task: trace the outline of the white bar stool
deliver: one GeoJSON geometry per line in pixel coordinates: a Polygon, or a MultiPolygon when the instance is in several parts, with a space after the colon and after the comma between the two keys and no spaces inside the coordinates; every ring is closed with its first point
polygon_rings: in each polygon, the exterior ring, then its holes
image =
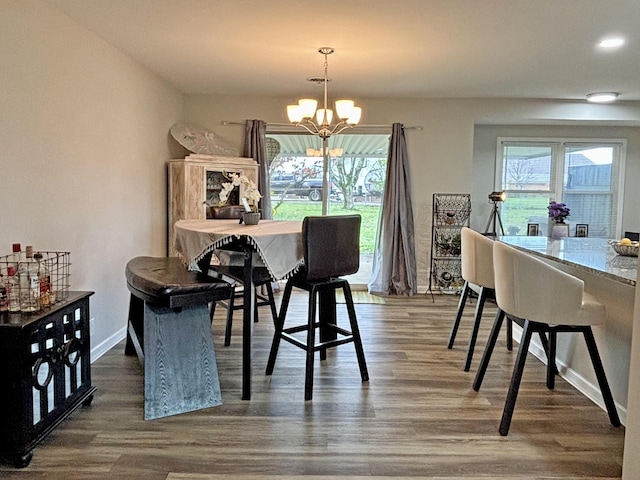
{"type": "MultiPolygon", "coordinates": [[[[493,246],[493,256],[496,300],[499,308],[505,312],[507,317],[523,326],[522,336],[499,430],[503,436],[508,434],[532,334],[536,332],[549,334],[548,359],[555,359],[556,335],[560,332],[580,332],[584,336],[611,424],[617,428],[621,424],[598,351],[591,326],[601,323],[605,317],[605,306],[584,291],[584,282],[577,278],[503,243],[496,241],[493,246]]],[[[478,391],[503,319],[496,318],[473,387],[478,391]]],[[[547,388],[554,389],[555,369],[551,360],[547,372],[547,388]]]]}

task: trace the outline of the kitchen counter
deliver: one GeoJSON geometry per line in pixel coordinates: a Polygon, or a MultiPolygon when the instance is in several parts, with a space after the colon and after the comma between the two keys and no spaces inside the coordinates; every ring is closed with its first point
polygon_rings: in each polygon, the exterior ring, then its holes
{"type": "Polygon", "coordinates": [[[586,271],[592,274],[631,285],[635,287],[636,283],[638,264],[638,257],[619,256],[608,243],[608,239],[581,237],[567,237],[555,240],[546,237],[528,236],[502,236],[497,239],[508,244],[562,264],[586,271]]]}

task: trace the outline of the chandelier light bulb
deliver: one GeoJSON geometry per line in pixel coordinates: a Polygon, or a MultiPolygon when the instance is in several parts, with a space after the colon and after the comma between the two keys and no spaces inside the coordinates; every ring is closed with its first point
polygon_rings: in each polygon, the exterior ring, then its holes
{"type": "Polygon", "coordinates": [[[287,108],[287,114],[288,118],[291,123],[300,123],[302,120],[302,113],[298,104],[295,105],[288,105],[287,108]]]}
{"type": "Polygon", "coordinates": [[[313,99],[299,99],[299,106],[303,119],[308,119],[313,118],[317,108],[317,100],[313,99]]]}
{"type": "Polygon", "coordinates": [[[354,100],[337,100],[335,103],[336,111],[338,118],[342,120],[345,120],[351,117],[353,112],[354,106],[354,100]]]}
{"type": "Polygon", "coordinates": [[[330,125],[332,121],[333,117],[333,112],[331,109],[327,109],[321,108],[323,109],[318,109],[316,113],[316,122],[320,125],[330,125]]]}
{"type": "Polygon", "coordinates": [[[351,114],[351,116],[345,121],[350,125],[357,125],[360,121],[362,113],[362,108],[360,107],[353,107],[351,114]]]}

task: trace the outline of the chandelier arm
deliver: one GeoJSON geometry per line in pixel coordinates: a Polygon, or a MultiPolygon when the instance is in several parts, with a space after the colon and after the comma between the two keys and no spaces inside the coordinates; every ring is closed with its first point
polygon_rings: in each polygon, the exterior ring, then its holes
{"type": "Polygon", "coordinates": [[[313,135],[319,135],[319,131],[317,126],[312,122],[310,121],[306,122],[312,125],[314,129],[309,128],[306,123],[298,122],[299,123],[294,123],[295,126],[298,126],[303,128],[313,135]]]}
{"type": "Polygon", "coordinates": [[[351,125],[345,122],[341,122],[337,124],[336,124],[332,131],[331,130],[331,135],[335,135],[339,134],[345,130],[349,128],[353,128],[353,125],[351,125]]]}

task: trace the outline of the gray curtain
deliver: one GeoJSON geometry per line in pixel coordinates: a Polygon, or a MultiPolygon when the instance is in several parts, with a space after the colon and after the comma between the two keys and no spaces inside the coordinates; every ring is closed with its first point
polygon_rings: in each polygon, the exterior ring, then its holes
{"type": "Polygon", "coordinates": [[[403,124],[393,123],[390,142],[386,178],[373,261],[372,274],[369,284],[369,292],[385,295],[405,295],[412,296],[417,292],[413,213],[411,199],[408,155],[403,124]]]}
{"type": "Polygon", "coordinates": [[[263,196],[260,202],[259,207],[262,213],[261,219],[272,219],[272,210],[269,192],[268,173],[268,164],[266,150],[266,123],[261,120],[253,119],[255,120],[246,120],[245,127],[244,151],[243,156],[255,159],[259,165],[258,178],[258,189],[263,196]]]}

